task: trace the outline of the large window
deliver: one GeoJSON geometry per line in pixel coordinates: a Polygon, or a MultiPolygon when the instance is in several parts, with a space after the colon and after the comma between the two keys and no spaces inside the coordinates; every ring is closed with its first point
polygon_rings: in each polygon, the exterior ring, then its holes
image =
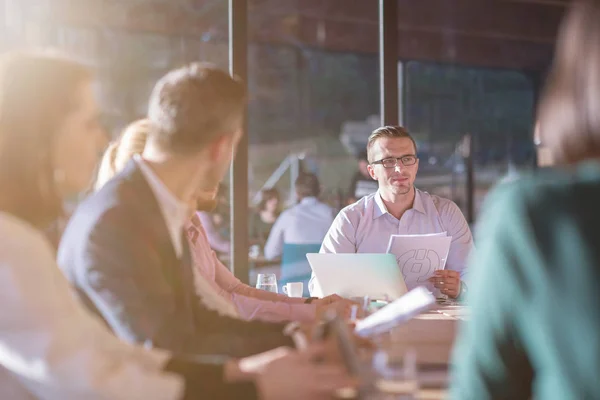
{"type": "MultiPolygon", "coordinates": [[[[457,0],[399,1],[398,46],[401,69],[400,88],[401,120],[419,143],[420,168],[417,187],[451,199],[466,209],[465,165],[455,149],[467,133],[474,142],[476,210],[488,189],[499,180],[508,179],[533,165],[534,154],[531,137],[536,89],[533,83],[550,60],[554,30],[562,12],[556,7],[534,6],[541,13],[536,24],[528,24],[525,30],[516,22],[528,20],[532,6],[513,1],[491,6],[457,0]]],[[[352,178],[362,179],[356,157],[365,147],[368,134],[379,125],[378,1],[318,0],[248,0],[248,75],[249,201],[253,213],[262,188],[273,187],[280,192],[283,208],[295,203],[293,180],[302,169],[317,174],[323,189],[321,198],[337,210],[348,203],[352,178]]],[[[158,1],[113,0],[0,0],[0,50],[18,47],[56,47],[83,60],[97,71],[98,93],[108,133],[115,138],[126,124],[145,115],[149,94],[157,79],[170,69],[191,61],[207,61],[228,68],[228,0],[158,1]]],[[[229,181],[223,183],[222,203],[215,218],[224,241],[229,239],[229,181]]]]}

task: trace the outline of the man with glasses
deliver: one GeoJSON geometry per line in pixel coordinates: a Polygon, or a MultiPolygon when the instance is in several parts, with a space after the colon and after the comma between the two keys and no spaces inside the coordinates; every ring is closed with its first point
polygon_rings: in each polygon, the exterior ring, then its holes
{"type": "MultiPolygon", "coordinates": [[[[473,245],[472,236],[468,224],[458,206],[450,200],[431,195],[413,187],[419,164],[415,141],[402,126],[385,126],[377,129],[370,135],[367,145],[369,175],[378,182],[379,189],[376,193],[366,196],[343,209],[337,216],[324,239],[321,249],[321,253],[385,253],[391,234],[425,234],[446,232],[452,239],[445,270],[437,271],[431,281],[441,292],[452,298],[462,298],[468,288],[464,282],[466,275],[466,259],[473,245]]],[[[309,287],[312,293],[317,291],[313,275],[309,287]]]]}

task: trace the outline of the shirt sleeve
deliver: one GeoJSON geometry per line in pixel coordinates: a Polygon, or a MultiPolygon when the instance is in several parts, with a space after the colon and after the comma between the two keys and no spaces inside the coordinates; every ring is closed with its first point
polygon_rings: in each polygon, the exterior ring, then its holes
{"type": "Polygon", "coordinates": [[[264,248],[264,255],[266,259],[271,260],[276,258],[282,255],[285,236],[286,220],[286,215],[285,211],[276,221],[270,233],[264,248]]]}
{"type": "Polygon", "coordinates": [[[212,260],[212,264],[215,271],[215,280],[218,286],[230,294],[234,292],[244,285],[241,281],[237,278],[231,272],[218,258],[215,252],[210,249],[206,249],[211,252],[210,259],[212,260]]]}
{"type": "Polygon", "coordinates": [[[40,234],[20,232],[15,228],[9,237],[4,237],[0,243],[0,273],[1,277],[0,300],[3,305],[0,312],[4,328],[0,330],[0,364],[11,372],[28,391],[39,399],[75,398],[102,399],[178,399],[183,393],[183,382],[174,374],[168,374],[161,371],[169,357],[169,353],[160,351],[147,351],[120,341],[96,318],[87,312],[71,293],[71,288],[55,263],[52,249],[40,234]]]}
{"type": "Polygon", "coordinates": [[[460,272],[461,280],[468,282],[468,273],[467,260],[473,248],[473,239],[470,228],[465,218],[460,209],[454,202],[447,200],[440,207],[439,213],[442,220],[443,225],[447,232],[448,236],[452,237],[451,243],[446,263],[446,269],[460,272]]]}
{"type": "Polygon", "coordinates": [[[207,237],[210,244],[211,248],[220,253],[228,254],[230,251],[230,242],[222,238],[220,234],[215,227],[211,217],[209,213],[203,212],[196,213],[197,214],[204,228],[207,237]]]}
{"type": "Polygon", "coordinates": [[[164,369],[167,371],[176,373],[185,378],[185,393],[181,400],[217,399],[222,400],[257,400],[258,396],[256,386],[251,382],[247,382],[231,383],[225,382],[224,371],[223,367],[226,363],[228,359],[222,356],[179,356],[171,359],[164,369]]]}
{"type": "Polygon", "coordinates": [[[517,323],[518,313],[526,301],[522,288],[526,286],[524,280],[526,265],[522,264],[522,249],[532,246],[523,227],[526,222],[526,215],[519,215],[516,204],[503,197],[481,214],[488,217],[481,222],[480,240],[470,263],[482,267],[474,270],[473,281],[467,296],[471,309],[470,319],[461,326],[454,352],[453,359],[451,398],[471,400],[531,398],[532,367],[523,348],[517,323]]]}
{"type": "MultiPolygon", "coordinates": [[[[333,221],[323,241],[320,251],[320,253],[356,253],[356,229],[345,210],[342,210],[333,221]]],[[[309,284],[309,291],[312,296],[322,297],[322,292],[314,275],[312,272],[309,284]]]]}
{"type": "Polygon", "coordinates": [[[267,322],[283,322],[287,321],[314,322],[316,315],[316,305],[310,304],[297,304],[278,301],[262,300],[258,298],[250,297],[234,294],[233,300],[242,318],[250,320],[259,320],[267,322]]]}
{"type": "Polygon", "coordinates": [[[229,293],[236,307],[242,318],[247,319],[256,319],[268,322],[278,322],[289,321],[312,322],[316,317],[316,305],[308,304],[303,304],[304,299],[297,299],[288,297],[284,295],[268,292],[254,288],[243,283],[238,279],[221,263],[213,252],[212,257],[216,272],[215,276],[217,285],[229,293]]]}
{"type": "Polygon", "coordinates": [[[322,253],[356,253],[356,231],[355,227],[351,221],[349,215],[343,209],[333,221],[323,241],[320,251],[322,253]]]}
{"type": "Polygon", "coordinates": [[[316,317],[316,306],[311,304],[304,304],[304,299],[298,299],[253,288],[243,283],[233,275],[229,269],[219,260],[215,253],[209,246],[204,234],[202,226],[196,226],[198,236],[193,243],[193,248],[195,255],[196,268],[209,279],[213,275],[216,285],[220,290],[219,294],[226,297],[232,301],[241,317],[247,320],[255,319],[267,322],[278,322],[289,321],[312,322],[316,317]],[[198,260],[208,260],[207,265],[198,265],[198,260]],[[204,268],[214,268],[213,274],[204,270],[204,268]]]}

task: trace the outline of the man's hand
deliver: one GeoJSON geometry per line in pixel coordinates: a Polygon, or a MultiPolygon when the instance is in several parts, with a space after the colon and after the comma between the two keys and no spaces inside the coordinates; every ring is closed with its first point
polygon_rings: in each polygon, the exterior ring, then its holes
{"type": "MultiPolygon", "coordinates": [[[[324,361],[332,363],[342,363],[343,359],[340,350],[338,341],[333,335],[329,335],[324,338],[319,339],[313,335],[317,330],[321,330],[324,328],[318,324],[316,325],[302,325],[301,329],[311,343],[316,344],[320,343],[326,347],[323,349],[324,361]]],[[[350,334],[350,338],[354,346],[359,349],[365,349],[370,350],[374,348],[374,344],[370,339],[362,337],[356,334],[354,330],[354,324],[352,323],[346,322],[348,330],[350,334]]]]}
{"type": "MultiPolygon", "coordinates": [[[[343,298],[335,294],[320,299],[314,300],[312,304],[316,304],[317,308],[317,318],[321,318],[329,310],[335,310],[340,317],[346,319],[350,318],[352,310],[352,306],[357,305],[358,307],[358,304],[348,299],[343,298]]],[[[362,317],[363,312],[359,305],[358,310],[357,317],[362,317]]]]}
{"type": "Polygon", "coordinates": [[[261,400],[277,400],[281,399],[294,400],[312,399],[310,400],[331,399],[335,390],[348,387],[356,387],[357,382],[349,376],[344,367],[338,364],[316,364],[312,360],[325,358],[326,344],[313,344],[304,352],[300,353],[294,352],[274,360],[264,367],[255,380],[261,400]]]}
{"type": "Polygon", "coordinates": [[[445,294],[452,298],[456,298],[459,296],[461,289],[461,283],[460,276],[459,272],[451,270],[439,270],[435,272],[433,277],[429,278],[429,281],[433,283],[436,288],[440,289],[441,293],[445,294]]]}
{"type": "Polygon", "coordinates": [[[332,295],[327,296],[320,299],[315,299],[312,303],[319,304],[331,304],[336,302],[345,300],[344,298],[336,294],[332,294],[332,295]]]}
{"type": "Polygon", "coordinates": [[[231,362],[227,364],[225,369],[227,381],[236,381],[253,379],[265,369],[270,363],[294,353],[293,349],[286,347],[280,347],[275,349],[244,358],[236,362],[231,362]]]}

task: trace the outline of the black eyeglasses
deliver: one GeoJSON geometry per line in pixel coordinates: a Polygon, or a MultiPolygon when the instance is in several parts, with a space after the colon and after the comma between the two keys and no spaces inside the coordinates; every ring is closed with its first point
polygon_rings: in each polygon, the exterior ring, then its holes
{"type": "Polygon", "coordinates": [[[416,163],[418,159],[416,155],[406,155],[399,157],[391,157],[372,162],[371,165],[377,164],[381,164],[385,168],[395,168],[400,161],[403,166],[410,166],[416,163]]]}

